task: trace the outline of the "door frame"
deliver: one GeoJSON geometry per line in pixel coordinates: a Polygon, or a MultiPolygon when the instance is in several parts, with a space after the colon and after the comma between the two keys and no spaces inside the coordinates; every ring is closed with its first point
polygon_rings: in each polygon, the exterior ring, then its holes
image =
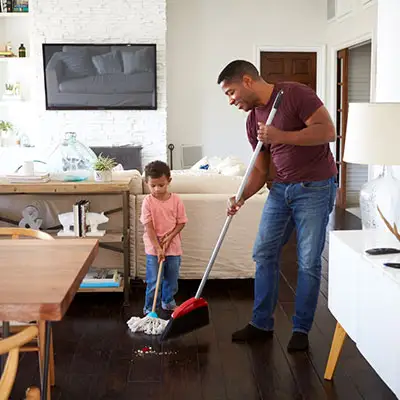
{"type": "Polygon", "coordinates": [[[316,52],[316,60],[317,64],[316,69],[316,93],[325,104],[326,86],[326,45],[314,46],[280,46],[260,45],[256,45],[254,51],[254,58],[256,67],[260,70],[260,66],[261,60],[260,53],[263,52],[316,52]]]}
{"type": "MultiPolygon", "coordinates": [[[[346,41],[330,46],[330,59],[329,68],[330,74],[328,75],[329,79],[327,83],[329,86],[329,93],[330,93],[328,105],[328,109],[336,127],[336,111],[337,97],[336,93],[337,77],[337,52],[343,49],[359,45],[365,42],[371,41],[371,72],[370,95],[371,102],[374,102],[376,98],[376,74],[377,62],[376,31],[370,31],[362,35],[346,41]]],[[[372,179],[372,173],[371,164],[368,167],[368,179],[372,179]]]]}
{"type": "Polygon", "coordinates": [[[330,64],[329,69],[331,72],[328,83],[330,88],[329,111],[335,124],[336,124],[336,110],[337,98],[336,94],[337,76],[337,52],[343,49],[363,44],[365,42],[371,41],[371,75],[370,96],[371,102],[375,101],[376,87],[376,37],[375,32],[369,32],[365,34],[344,42],[330,46],[330,64]]]}

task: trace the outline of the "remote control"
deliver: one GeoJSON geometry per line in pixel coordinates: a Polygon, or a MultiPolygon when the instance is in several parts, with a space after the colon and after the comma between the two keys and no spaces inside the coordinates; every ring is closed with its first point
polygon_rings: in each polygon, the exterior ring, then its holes
{"type": "Polygon", "coordinates": [[[400,249],[392,248],[374,248],[366,250],[366,253],[370,255],[383,255],[400,253],[400,249]]]}
{"type": "Polygon", "coordinates": [[[389,263],[384,263],[385,266],[388,267],[399,269],[400,269],[400,263],[396,263],[388,262],[389,263]]]}

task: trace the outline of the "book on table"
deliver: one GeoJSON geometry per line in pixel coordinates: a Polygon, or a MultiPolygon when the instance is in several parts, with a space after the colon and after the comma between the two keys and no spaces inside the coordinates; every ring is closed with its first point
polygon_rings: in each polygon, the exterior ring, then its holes
{"type": "Polygon", "coordinates": [[[80,288],[88,288],[115,287],[119,287],[121,283],[121,276],[118,270],[114,269],[105,269],[107,268],[100,269],[91,267],[81,283],[80,288]]]}

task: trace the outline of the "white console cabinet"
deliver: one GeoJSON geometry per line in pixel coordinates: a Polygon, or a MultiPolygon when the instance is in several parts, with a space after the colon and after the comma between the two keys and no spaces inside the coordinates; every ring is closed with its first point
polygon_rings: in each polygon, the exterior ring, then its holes
{"type": "Polygon", "coordinates": [[[344,341],[347,335],[353,340],[361,353],[396,396],[400,397],[400,270],[384,266],[384,262],[400,262],[400,254],[395,254],[383,256],[370,256],[365,253],[366,249],[377,247],[389,247],[400,248],[400,243],[391,232],[363,231],[334,231],[330,233],[329,248],[329,290],[328,305],[329,309],[337,321],[337,325],[334,336],[325,374],[325,379],[331,379],[344,341]]]}

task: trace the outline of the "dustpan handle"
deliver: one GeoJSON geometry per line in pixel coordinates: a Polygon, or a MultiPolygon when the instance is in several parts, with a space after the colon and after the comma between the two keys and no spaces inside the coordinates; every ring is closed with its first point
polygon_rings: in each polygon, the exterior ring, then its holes
{"type": "MultiPolygon", "coordinates": [[[[229,215],[226,220],[211,256],[210,260],[207,267],[195,296],[196,299],[200,298],[202,292],[215,261],[232,219],[234,215],[229,215]]],[[[236,202],[238,202],[242,196],[249,177],[253,169],[255,163],[263,144],[261,141],[258,141],[257,145],[254,151],[240,186],[236,195],[236,202]]],[[[276,97],[270,113],[267,120],[266,125],[271,125],[281,101],[283,90],[280,90],[276,97]]]]}

